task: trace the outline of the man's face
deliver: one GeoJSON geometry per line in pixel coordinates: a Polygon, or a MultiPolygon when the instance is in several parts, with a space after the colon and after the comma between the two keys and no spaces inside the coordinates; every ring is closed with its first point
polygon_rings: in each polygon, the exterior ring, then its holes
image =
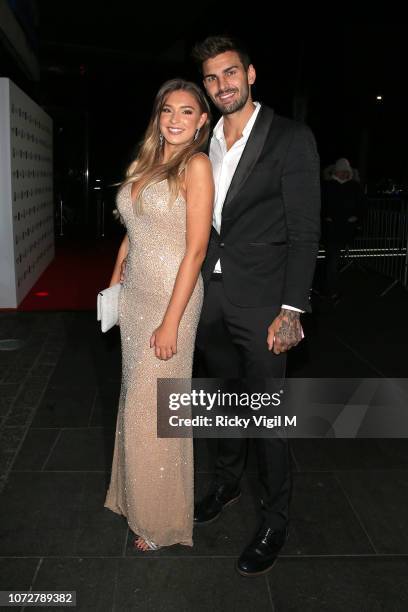
{"type": "Polygon", "coordinates": [[[254,67],[251,64],[246,71],[238,54],[234,51],[227,51],[207,60],[203,64],[203,80],[204,86],[208,95],[215,105],[223,115],[231,114],[242,109],[250,98],[250,87],[255,81],[256,75],[254,67]]]}

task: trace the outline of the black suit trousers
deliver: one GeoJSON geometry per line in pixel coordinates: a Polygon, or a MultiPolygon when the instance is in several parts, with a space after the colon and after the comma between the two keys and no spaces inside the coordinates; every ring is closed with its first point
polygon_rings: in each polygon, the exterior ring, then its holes
{"type": "MultiPolygon", "coordinates": [[[[267,346],[267,328],[280,311],[280,307],[240,307],[230,302],[226,296],[223,287],[222,277],[213,275],[206,288],[202,312],[197,332],[197,340],[196,344],[198,364],[197,374],[202,377],[232,379],[245,378],[251,387],[251,379],[256,387],[252,390],[260,392],[269,391],[268,388],[259,389],[260,379],[273,379],[279,386],[285,375],[286,354],[275,355],[267,346]]],[[[288,439],[284,436],[277,435],[267,438],[253,438],[257,458],[259,479],[261,487],[261,505],[265,524],[274,529],[281,529],[287,524],[291,481],[288,439]]],[[[249,439],[241,438],[218,439],[218,450],[215,465],[215,485],[219,483],[238,484],[245,469],[249,439]]]]}

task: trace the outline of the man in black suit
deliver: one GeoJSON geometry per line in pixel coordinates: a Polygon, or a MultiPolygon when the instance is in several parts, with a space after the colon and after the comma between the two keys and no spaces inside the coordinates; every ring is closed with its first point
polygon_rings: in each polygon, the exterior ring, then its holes
{"type": "MultiPolygon", "coordinates": [[[[279,116],[271,109],[252,100],[251,89],[257,75],[243,46],[229,37],[215,36],[195,45],[193,55],[201,69],[206,92],[223,116],[215,127],[210,146],[216,189],[213,224],[208,251],[202,272],[205,285],[205,297],[197,335],[197,352],[208,377],[282,380],[285,374],[286,352],[303,338],[300,313],[309,310],[309,294],[318,250],[320,202],[319,160],[313,135],[305,125],[279,116]]],[[[257,534],[238,559],[237,570],[245,576],[258,575],[270,570],[287,537],[291,481],[287,438],[283,436],[255,439],[262,498],[261,502],[263,521],[257,534]]],[[[245,465],[248,440],[241,438],[219,439],[214,480],[207,496],[196,504],[194,520],[198,524],[215,520],[224,508],[238,500],[240,495],[240,481],[245,465]]]]}

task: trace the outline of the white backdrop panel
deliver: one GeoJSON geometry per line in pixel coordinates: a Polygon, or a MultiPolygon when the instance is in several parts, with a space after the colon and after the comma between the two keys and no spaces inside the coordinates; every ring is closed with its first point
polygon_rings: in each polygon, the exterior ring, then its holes
{"type": "Polygon", "coordinates": [[[16,307],[22,300],[54,257],[54,228],[52,134],[52,119],[18,87],[8,79],[0,79],[0,179],[1,183],[0,206],[0,307],[16,307]]]}

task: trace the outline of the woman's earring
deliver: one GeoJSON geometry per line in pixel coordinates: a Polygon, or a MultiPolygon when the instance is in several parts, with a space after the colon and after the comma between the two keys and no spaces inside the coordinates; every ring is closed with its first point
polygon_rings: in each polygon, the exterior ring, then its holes
{"type": "Polygon", "coordinates": [[[194,136],[194,140],[195,142],[198,138],[200,132],[200,128],[197,128],[194,136]]]}
{"type": "Polygon", "coordinates": [[[159,143],[160,147],[163,145],[164,138],[162,134],[160,133],[159,139],[159,143]]]}

